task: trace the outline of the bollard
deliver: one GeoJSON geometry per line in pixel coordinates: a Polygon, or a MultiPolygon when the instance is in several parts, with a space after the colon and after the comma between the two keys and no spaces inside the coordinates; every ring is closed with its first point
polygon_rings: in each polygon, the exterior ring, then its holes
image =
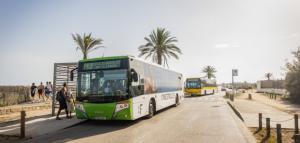
{"type": "Polygon", "coordinates": [[[25,118],[26,114],[25,111],[21,111],[21,115],[20,126],[20,136],[21,138],[25,138],[25,118]]]}
{"type": "Polygon", "coordinates": [[[259,126],[258,130],[261,130],[262,128],[262,113],[259,113],[259,126]]]}
{"type": "Polygon", "coordinates": [[[296,114],[294,115],[295,127],[295,134],[299,134],[298,120],[298,114],[296,114]]]}
{"type": "Polygon", "coordinates": [[[251,100],[252,100],[252,95],[250,94],[248,94],[248,99],[251,100]]]}
{"type": "Polygon", "coordinates": [[[277,134],[277,143],[282,143],[282,139],[281,128],[281,124],[276,124],[277,134]]]}
{"type": "Polygon", "coordinates": [[[274,98],[276,101],[277,94],[275,94],[275,98],[274,98]]]}
{"type": "Polygon", "coordinates": [[[266,118],[266,127],[267,137],[270,137],[270,118],[266,118]]]}

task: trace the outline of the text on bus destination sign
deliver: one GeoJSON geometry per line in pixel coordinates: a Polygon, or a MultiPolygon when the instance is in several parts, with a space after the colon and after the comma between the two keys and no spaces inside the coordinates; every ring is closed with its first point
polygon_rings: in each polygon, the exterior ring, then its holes
{"type": "Polygon", "coordinates": [[[118,68],[121,66],[121,61],[119,60],[114,60],[112,61],[104,61],[94,62],[88,63],[84,63],[83,69],[86,70],[102,69],[105,69],[118,68]]]}

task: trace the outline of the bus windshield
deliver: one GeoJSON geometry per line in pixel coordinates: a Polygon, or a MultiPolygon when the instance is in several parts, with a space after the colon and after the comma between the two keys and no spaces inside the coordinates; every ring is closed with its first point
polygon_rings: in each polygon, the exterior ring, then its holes
{"type": "Polygon", "coordinates": [[[128,86],[127,70],[125,69],[121,69],[119,70],[104,70],[94,71],[80,72],[78,75],[79,82],[78,89],[79,93],[78,94],[79,97],[86,96],[125,96],[129,93],[127,93],[128,86]]]}
{"type": "Polygon", "coordinates": [[[186,84],[186,88],[201,88],[200,81],[198,80],[187,80],[186,84]]]}

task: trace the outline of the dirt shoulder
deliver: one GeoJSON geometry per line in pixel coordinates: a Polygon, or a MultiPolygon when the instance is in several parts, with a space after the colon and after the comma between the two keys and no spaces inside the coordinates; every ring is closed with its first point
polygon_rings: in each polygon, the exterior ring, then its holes
{"type": "Polygon", "coordinates": [[[252,96],[252,100],[258,102],[262,103],[280,110],[286,112],[290,114],[300,114],[300,105],[291,103],[291,102],[281,96],[277,96],[277,97],[275,100],[274,98],[272,99],[268,98],[271,97],[267,94],[260,93],[256,93],[255,90],[254,90],[241,94],[243,95],[236,97],[239,99],[248,99],[248,95],[251,94],[252,96]]]}
{"type": "Polygon", "coordinates": [[[20,118],[20,111],[24,110],[26,113],[26,119],[27,121],[41,117],[46,117],[51,116],[51,108],[52,106],[51,101],[46,101],[48,102],[29,102],[12,106],[0,107],[0,127],[2,127],[13,124],[19,122],[20,118]]]}

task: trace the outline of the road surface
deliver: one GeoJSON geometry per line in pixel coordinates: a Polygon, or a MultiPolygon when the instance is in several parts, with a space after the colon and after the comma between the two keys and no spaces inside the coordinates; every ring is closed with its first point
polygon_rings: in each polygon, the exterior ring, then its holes
{"type": "Polygon", "coordinates": [[[230,108],[220,95],[210,95],[199,97],[186,98],[182,104],[177,107],[172,107],[158,113],[152,119],[142,119],[135,121],[121,121],[89,121],[79,125],[58,131],[58,132],[45,135],[26,141],[29,142],[41,143],[64,142],[87,143],[89,142],[114,143],[245,143],[254,141],[245,127],[233,113],[230,108]]]}

